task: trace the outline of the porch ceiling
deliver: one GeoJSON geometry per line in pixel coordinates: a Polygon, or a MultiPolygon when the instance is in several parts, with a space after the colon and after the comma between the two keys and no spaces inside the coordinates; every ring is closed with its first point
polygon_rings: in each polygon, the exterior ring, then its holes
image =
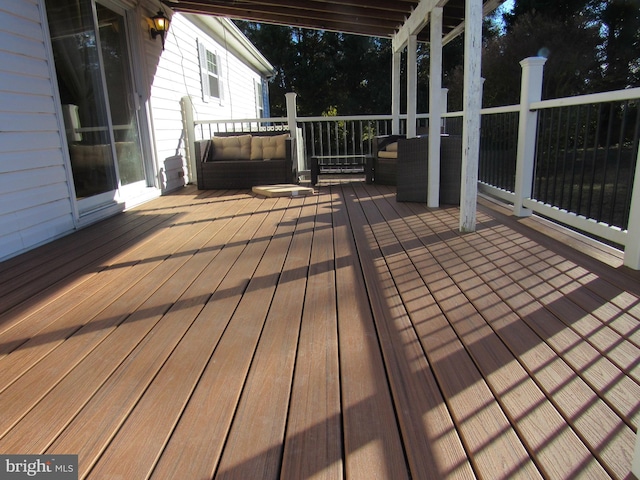
{"type": "MultiPolygon", "coordinates": [[[[387,38],[393,37],[415,9],[420,2],[413,0],[165,0],[166,4],[173,10],[177,12],[205,14],[264,23],[276,24],[387,38]]],[[[461,32],[464,19],[465,0],[431,0],[433,6],[443,6],[443,36],[461,32]]],[[[505,0],[483,0],[485,14],[492,11],[505,0]]],[[[425,29],[418,36],[418,41],[428,41],[429,31],[425,29]]]]}

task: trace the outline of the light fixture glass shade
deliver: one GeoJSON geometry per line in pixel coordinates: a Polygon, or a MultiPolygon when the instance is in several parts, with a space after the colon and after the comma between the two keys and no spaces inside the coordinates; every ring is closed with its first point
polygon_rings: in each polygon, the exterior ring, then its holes
{"type": "Polygon", "coordinates": [[[158,11],[158,12],[152,19],[154,25],[154,29],[158,33],[163,33],[168,30],[169,20],[162,11],[158,11]]]}
{"type": "Polygon", "coordinates": [[[154,39],[159,35],[161,37],[161,41],[163,50],[164,50],[164,46],[165,34],[168,30],[170,22],[170,20],[165,16],[163,12],[159,10],[157,14],[151,18],[154,26],[150,30],[151,37],[154,39]]]}

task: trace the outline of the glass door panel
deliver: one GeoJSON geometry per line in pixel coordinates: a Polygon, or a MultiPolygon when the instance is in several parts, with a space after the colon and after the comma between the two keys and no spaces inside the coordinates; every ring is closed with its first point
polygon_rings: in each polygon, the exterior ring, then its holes
{"type": "Polygon", "coordinates": [[[133,87],[126,33],[126,24],[124,16],[119,14],[100,4],[96,4],[97,15],[101,48],[110,109],[119,175],[120,185],[128,185],[145,180],[145,175],[142,152],[140,141],[138,119],[138,104],[135,91],[133,87]]]}
{"type": "Polygon", "coordinates": [[[115,201],[119,189],[120,200],[146,187],[145,169],[140,139],[138,113],[139,107],[133,84],[124,11],[117,11],[93,0],[45,0],[55,64],[77,200],[81,214],[115,201]]]}
{"type": "Polygon", "coordinates": [[[59,88],[77,199],[81,199],[102,194],[107,198],[113,199],[117,185],[117,175],[113,156],[109,117],[103,85],[101,63],[92,5],[90,0],[47,0],[46,4],[59,88]]]}

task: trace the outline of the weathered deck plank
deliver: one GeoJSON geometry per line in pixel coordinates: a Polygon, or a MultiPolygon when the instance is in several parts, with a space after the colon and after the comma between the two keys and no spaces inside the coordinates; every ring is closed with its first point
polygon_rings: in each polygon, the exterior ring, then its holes
{"type": "Polygon", "coordinates": [[[457,208],[429,209],[422,205],[396,202],[393,189],[354,182],[320,186],[318,195],[302,198],[266,199],[247,192],[200,192],[189,187],[1,264],[0,339],[0,453],[78,453],[81,478],[381,478],[627,478],[640,412],[640,275],[621,267],[614,251],[552,228],[553,239],[544,235],[546,223],[512,218],[498,205],[481,199],[476,233],[459,234],[457,208]]]}
{"type": "MultiPolygon", "coordinates": [[[[466,298],[441,266],[451,262],[444,258],[445,253],[439,250],[437,263],[427,243],[422,249],[415,242],[416,237],[428,236],[427,228],[423,228],[416,232],[412,232],[405,217],[410,210],[405,205],[398,205],[396,209],[386,201],[376,202],[381,214],[371,222],[380,225],[381,237],[391,237],[391,245],[398,243],[403,246],[403,252],[384,256],[393,259],[392,272],[397,281],[404,303],[411,306],[412,322],[444,394],[461,437],[472,456],[475,468],[480,477],[507,477],[521,475],[532,479],[539,475],[527,452],[484,379],[481,373],[495,375],[495,364],[488,364],[485,358],[489,357],[500,363],[504,377],[518,384],[528,376],[512,366],[512,357],[501,350],[502,344],[491,337],[492,333],[466,298]]],[[[535,396],[529,391],[530,398],[535,396]]]]}
{"type": "MultiPolygon", "coordinates": [[[[460,260],[456,252],[454,238],[446,242],[442,241],[424,244],[425,248],[412,256],[416,265],[428,283],[439,306],[446,312],[451,326],[473,359],[504,411],[525,443],[530,455],[544,474],[550,477],[565,478],[573,474],[576,459],[585,458],[581,473],[587,478],[601,478],[604,472],[577,436],[567,428],[565,422],[520,365],[469,299],[467,291],[472,291],[481,285],[465,263],[460,260]],[[551,437],[539,433],[541,423],[556,433],[551,437]]],[[[508,469],[502,474],[506,477],[519,474],[530,476],[526,471],[526,462],[522,462],[522,457],[514,456],[515,463],[504,460],[496,466],[489,464],[484,467],[486,472],[498,470],[498,465],[508,469]]],[[[494,439],[489,445],[496,446],[504,454],[519,444],[520,440],[510,439],[506,431],[500,435],[494,432],[482,440],[494,439]],[[497,442],[501,437],[505,437],[502,446],[497,442]]],[[[413,237],[428,238],[434,232],[421,222],[413,222],[413,237]]],[[[459,405],[452,404],[452,411],[460,410],[464,420],[466,407],[475,403],[471,397],[459,405]]],[[[471,430],[476,435],[484,429],[479,425],[471,430]]],[[[489,407],[477,405],[472,411],[483,411],[489,407]]],[[[469,387],[461,384],[457,389],[466,393],[469,387]]],[[[494,453],[488,457],[494,461],[501,455],[494,453]]],[[[446,398],[456,398],[455,391],[451,391],[446,398]]],[[[398,206],[397,210],[408,210],[408,207],[398,206]]],[[[465,434],[464,423],[459,429],[465,434]]],[[[475,420],[476,415],[467,414],[475,420]]],[[[478,460],[483,456],[475,454],[478,460]]],[[[432,348],[438,348],[437,342],[432,348]]]]}
{"type": "Polygon", "coordinates": [[[352,192],[347,192],[340,200],[334,201],[334,232],[337,296],[339,347],[345,458],[345,474],[348,479],[381,479],[400,480],[409,478],[409,471],[406,460],[378,341],[372,313],[367,297],[366,288],[354,239],[353,229],[346,210],[346,203],[352,192]]]}
{"type": "Polygon", "coordinates": [[[295,366],[283,456],[282,477],[288,479],[305,478],[340,479],[343,473],[338,352],[336,294],[334,262],[335,257],[333,240],[331,206],[331,194],[320,195],[312,243],[307,286],[299,336],[299,344],[295,366]]]}
{"type": "Polygon", "coordinates": [[[317,198],[307,197],[303,204],[287,212],[284,222],[295,226],[288,252],[271,304],[265,325],[229,435],[215,478],[232,479],[262,478],[266,480],[279,478],[289,401],[307,280],[317,198]]]}
{"type": "MultiPolygon", "coordinates": [[[[363,210],[352,198],[346,204],[352,224],[365,279],[385,361],[389,373],[391,390],[393,394],[412,477],[419,478],[475,478],[472,469],[459,436],[427,359],[423,354],[418,338],[412,328],[407,310],[401,299],[374,234],[363,210]]],[[[364,205],[371,203],[365,200],[364,205]]]]}

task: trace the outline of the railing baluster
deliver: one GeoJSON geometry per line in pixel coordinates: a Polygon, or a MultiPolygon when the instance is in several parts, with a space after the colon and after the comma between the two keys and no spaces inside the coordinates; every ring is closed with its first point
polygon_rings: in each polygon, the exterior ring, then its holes
{"type": "Polygon", "coordinates": [[[587,153],[589,141],[589,135],[591,124],[590,120],[592,108],[592,105],[586,105],[587,110],[584,131],[584,136],[582,144],[583,145],[582,149],[581,172],[579,186],[577,206],[576,210],[579,215],[583,212],[583,197],[586,174],[587,153]]]}
{"type": "MultiPolygon", "coordinates": [[[[561,177],[559,188],[560,190],[558,199],[556,200],[558,205],[563,208],[565,208],[566,204],[564,196],[566,180],[567,160],[569,145],[569,128],[571,123],[572,107],[566,107],[566,116],[564,134],[564,147],[562,151],[557,153],[561,156],[558,163],[561,163],[561,175],[556,175],[556,177],[561,177]]],[[[558,148],[560,148],[560,141],[558,144],[558,148]]]]}
{"type": "Polygon", "coordinates": [[[619,189],[618,188],[620,176],[620,169],[622,153],[624,141],[624,135],[626,123],[628,106],[628,100],[624,102],[622,109],[622,116],[618,141],[615,168],[613,187],[610,210],[609,213],[609,224],[611,225],[616,224],[615,219],[615,213],[616,201],[619,189]]]}
{"type": "MultiPolygon", "coordinates": [[[[640,102],[636,99],[635,104],[636,113],[635,126],[633,134],[633,139],[631,143],[631,150],[629,156],[629,175],[627,175],[627,180],[625,200],[623,212],[623,217],[621,223],[621,228],[628,229],[629,215],[630,208],[626,207],[631,204],[631,197],[634,186],[634,174],[636,169],[640,167],[640,165],[636,165],[638,148],[640,147],[640,102]]],[[[640,186],[635,186],[635,188],[640,188],[640,186]]]]}
{"type": "Polygon", "coordinates": [[[573,136],[573,145],[571,157],[571,175],[569,189],[567,209],[568,211],[572,211],[574,195],[575,175],[576,171],[577,151],[581,106],[577,106],[576,110],[575,119],[575,126],[573,136]]]}
{"type": "Polygon", "coordinates": [[[600,131],[601,120],[602,110],[602,104],[598,104],[598,111],[596,123],[596,130],[594,140],[593,153],[592,157],[591,178],[588,199],[587,218],[592,218],[591,213],[593,209],[593,199],[594,187],[596,179],[597,156],[598,150],[600,131]]]}
{"type": "Polygon", "coordinates": [[[613,124],[614,112],[613,103],[609,103],[609,116],[607,128],[607,133],[604,153],[603,166],[603,170],[600,193],[599,196],[597,219],[602,219],[605,197],[607,175],[609,155],[613,124]]]}
{"type": "Polygon", "coordinates": [[[558,205],[558,201],[556,195],[558,179],[559,158],[560,152],[560,135],[562,124],[562,114],[564,109],[561,108],[557,110],[556,132],[555,141],[551,141],[550,146],[550,158],[553,162],[553,175],[551,176],[552,180],[550,183],[551,193],[547,199],[547,203],[554,205],[558,205]]]}

